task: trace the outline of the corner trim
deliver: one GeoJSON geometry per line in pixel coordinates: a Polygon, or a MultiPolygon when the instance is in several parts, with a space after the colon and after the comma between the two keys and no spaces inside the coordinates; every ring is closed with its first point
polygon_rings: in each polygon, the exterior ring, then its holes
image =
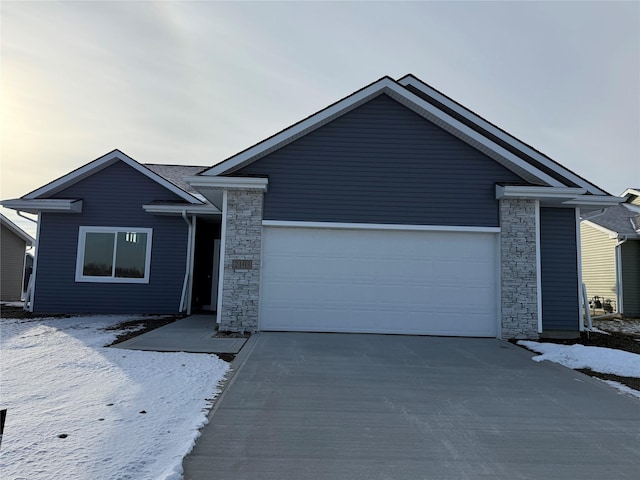
{"type": "Polygon", "coordinates": [[[543,320],[542,297],[543,293],[542,289],[541,268],[541,226],[540,203],[537,199],[535,202],[535,224],[536,246],[536,277],[537,299],[538,332],[539,333],[543,333],[543,320]]]}
{"type": "Polygon", "coordinates": [[[583,291],[582,286],[583,282],[582,275],[582,254],[580,224],[581,226],[580,213],[580,208],[575,208],[575,219],[576,225],[575,229],[576,239],[576,253],[578,280],[578,299],[579,303],[578,314],[578,319],[579,331],[583,331],[584,329],[583,309],[585,300],[583,297],[583,291]]]}
{"type": "Polygon", "coordinates": [[[227,214],[227,191],[223,190],[222,207],[221,236],[220,247],[218,281],[218,292],[216,316],[216,323],[219,324],[221,323],[222,308],[224,285],[225,259],[227,214]]]}

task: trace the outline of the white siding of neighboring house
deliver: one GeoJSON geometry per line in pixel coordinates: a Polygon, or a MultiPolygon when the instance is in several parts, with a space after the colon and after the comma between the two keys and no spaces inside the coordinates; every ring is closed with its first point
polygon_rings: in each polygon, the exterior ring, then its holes
{"type": "Polygon", "coordinates": [[[22,291],[25,259],[26,244],[25,240],[19,237],[2,224],[0,231],[0,300],[5,301],[19,301],[22,295],[22,291]]]}
{"type": "Polygon", "coordinates": [[[615,303],[617,294],[616,287],[615,248],[617,241],[609,238],[608,234],[583,222],[581,228],[582,277],[587,289],[587,295],[589,299],[598,296],[610,300],[615,303]]]}

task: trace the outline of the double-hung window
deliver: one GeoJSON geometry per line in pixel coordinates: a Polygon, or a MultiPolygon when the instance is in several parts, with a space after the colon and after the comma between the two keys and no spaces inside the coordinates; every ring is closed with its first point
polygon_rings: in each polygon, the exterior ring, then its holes
{"type": "Polygon", "coordinates": [[[79,232],[76,271],[76,282],[149,283],[149,276],[152,240],[152,228],[106,227],[81,226],[79,232]]]}

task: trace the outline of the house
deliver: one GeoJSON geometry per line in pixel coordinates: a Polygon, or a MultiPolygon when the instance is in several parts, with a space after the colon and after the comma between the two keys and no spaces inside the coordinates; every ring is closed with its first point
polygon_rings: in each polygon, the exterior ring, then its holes
{"type": "Polygon", "coordinates": [[[28,234],[5,216],[0,213],[0,300],[5,301],[20,301],[22,297],[26,255],[26,248],[34,245],[34,239],[28,234]]]}
{"type": "Polygon", "coordinates": [[[583,217],[581,224],[581,235],[582,273],[588,296],[596,313],[607,314],[615,313],[631,317],[640,317],[640,188],[629,188],[621,196],[627,199],[625,203],[588,214],[583,217]]]}
{"type": "Polygon", "coordinates": [[[117,150],[21,198],[2,202],[7,207],[39,214],[39,247],[34,269],[35,287],[30,307],[35,311],[75,311],[168,313],[200,308],[216,310],[220,331],[271,330],[450,335],[511,338],[535,338],[547,331],[579,331],[582,327],[579,251],[579,214],[622,202],[409,74],[397,81],[386,76],[286,129],[208,169],[193,173],[142,165],[117,150]]]}

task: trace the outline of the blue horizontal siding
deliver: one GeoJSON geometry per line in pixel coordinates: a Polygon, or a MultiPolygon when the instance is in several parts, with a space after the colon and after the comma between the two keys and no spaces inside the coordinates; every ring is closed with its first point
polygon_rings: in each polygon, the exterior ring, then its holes
{"type": "Polygon", "coordinates": [[[579,329],[580,308],[579,300],[575,209],[553,208],[540,208],[540,245],[543,330],[565,330],[574,331],[579,329]]]}
{"type": "Polygon", "coordinates": [[[176,195],[122,162],[118,162],[58,193],[53,198],[66,198],[83,199],[83,212],[79,214],[42,214],[41,220],[34,308],[37,313],[173,313],[178,312],[184,276],[187,239],[187,225],[181,217],[156,216],[144,212],[141,206],[158,200],[181,201],[176,195]],[[79,226],[143,227],[153,229],[150,277],[149,284],[85,283],[75,281],[75,271],[79,226]]]}
{"type": "Polygon", "coordinates": [[[270,220],[443,225],[499,226],[498,203],[495,198],[495,182],[523,182],[521,178],[482,153],[385,95],[380,96],[288,145],[237,171],[232,175],[268,175],[269,189],[265,196],[264,218],[270,220]]]}

